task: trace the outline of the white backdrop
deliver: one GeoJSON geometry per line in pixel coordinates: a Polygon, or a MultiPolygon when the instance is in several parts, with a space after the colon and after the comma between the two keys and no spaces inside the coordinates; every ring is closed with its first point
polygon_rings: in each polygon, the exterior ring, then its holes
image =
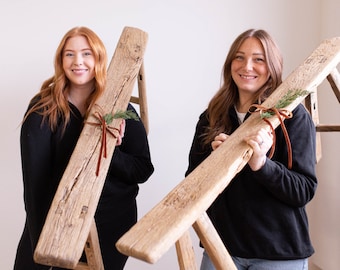
{"type": "MultiPolygon", "coordinates": [[[[0,123],[1,127],[0,148],[0,164],[1,168],[0,195],[1,222],[0,227],[0,269],[12,269],[17,244],[24,225],[24,216],[19,141],[20,122],[30,99],[38,90],[42,82],[53,73],[53,59],[56,48],[61,38],[67,30],[78,25],[88,26],[100,36],[106,45],[110,60],[122,30],[126,26],[137,27],[149,33],[149,40],[145,56],[145,67],[149,109],[150,125],[149,139],[155,171],[150,180],[142,185],[138,199],[139,207],[139,217],[143,216],[183,179],[187,164],[187,158],[197,118],[219,86],[221,69],[227,52],[232,41],[241,32],[249,28],[262,28],[267,30],[274,36],[282,50],[285,61],[284,74],[287,75],[308,56],[321,40],[324,27],[323,21],[324,3],[335,3],[336,0],[276,0],[241,1],[221,0],[206,1],[200,0],[145,1],[131,0],[119,1],[115,0],[79,1],[13,0],[1,2],[0,7],[1,52],[0,57],[0,123]]],[[[178,269],[174,246],[154,266],[132,258],[128,262],[126,269],[178,269]]],[[[198,264],[201,256],[196,235],[192,232],[198,264]]],[[[333,35],[338,29],[328,33],[333,35]]],[[[326,25],[333,25],[328,20],[326,25]]]]}

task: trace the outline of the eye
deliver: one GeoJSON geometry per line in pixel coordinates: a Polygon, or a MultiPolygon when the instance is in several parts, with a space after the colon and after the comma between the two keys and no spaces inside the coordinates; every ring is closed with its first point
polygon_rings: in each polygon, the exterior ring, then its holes
{"type": "Polygon", "coordinates": [[[72,57],[74,54],[70,52],[66,52],[64,56],[67,57],[72,57]]]}
{"type": "Polygon", "coordinates": [[[257,57],[259,58],[255,58],[255,61],[258,62],[265,62],[265,59],[263,58],[257,57]]]}
{"type": "Polygon", "coordinates": [[[245,58],[241,55],[236,55],[235,58],[235,60],[242,60],[245,58]]]}
{"type": "Polygon", "coordinates": [[[92,54],[92,52],[90,51],[85,51],[84,54],[84,56],[91,56],[92,54]]]}

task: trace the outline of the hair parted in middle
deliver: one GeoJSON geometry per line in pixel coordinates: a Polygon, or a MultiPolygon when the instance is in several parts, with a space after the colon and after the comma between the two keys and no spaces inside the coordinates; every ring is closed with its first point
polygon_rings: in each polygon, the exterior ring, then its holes
{"type": "Polygon", "coordinates": [[[231,71],[231,65],[242,43],[248,38],[253,37],[259,40],[263,47],[265,55],[265,59],[268,69],[270,75],[268,80],[258,92],[254,99],[254,102],[262,103],[282,82],[282,77],[283,61],[280,49],[279,48],[271,36],[264,30],[249,29],[238,36],[232,44],[226,58],[222,71],[222,83],[220,88],[208,104],[207,115],[209,122],[209,126],[204,134],[204,144],[208,146],[217,134],[224,133],[230,134],[232,128],[230,123],[229,112],[232,107],[236,104],[239,97],[237,87],[232,78],[231,71]]]}
{"type": "Polygon", "coordinates": [[[89,28],[83,26],[79,26],[71,29],[64,35],[58,46],[55,54],[54,65],[55,72],[53,76],[46,80],[42,85],[39,93],[35,95],[32,100],[39,100],[27,113],[26,116],[33,112],[37,112],[43,115],[45,121],[47,120],[52,130],[55,130],[60,116],[62,116],[64,128],[65,128],[70,118],[70,109],[68,101],[69,81],[65,74],[63,67],[63,53],[65,45],[69,38],[78,36],[82,36],[86,38],[92,50],[95,60],[95,83],[93,91],[88,98],[86,103],[88,107],[87,114],[98,97],[102,94],[105,89],[107,78],[107,54],[105,46],[99,37],[89,28]]]}

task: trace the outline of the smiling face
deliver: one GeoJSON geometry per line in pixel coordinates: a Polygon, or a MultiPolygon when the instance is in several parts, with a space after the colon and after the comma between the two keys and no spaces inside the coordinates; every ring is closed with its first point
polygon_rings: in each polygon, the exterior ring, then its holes
{"type": "Polygon", "coordinates": [[[235,56],[231,64],[231,74],[234,81],[238,88],[239,94],[240,96],[245,95],[249,96],[254,96],[259,89],[266,83],[270,76],[270,75],[265,57],[264,49],[263,49],[262,45],[258,39],[253,37],[249,37],[242,43],[235,56]]]}
{"type": "Polygon", "coordinates": [[[70,88],[79,87],[87,87],[92,90],[94,86],[95,68],[95,58],[93,54],[92,50],[87,40],[84,36],[76,36],[68,39],[65,45],[62,56],[63,68],[66,76],[70,82],[70,88]]]}

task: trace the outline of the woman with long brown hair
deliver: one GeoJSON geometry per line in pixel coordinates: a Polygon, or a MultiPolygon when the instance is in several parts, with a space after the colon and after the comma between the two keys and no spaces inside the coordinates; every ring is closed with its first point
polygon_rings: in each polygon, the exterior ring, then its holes
{"type": "MultiPolygon", "coordinates": [[[[75,27],[67,32],[61,41],[57,49],[54,62],[55,74],[44,82],[39,92],[32,99],[23,120],[20,137],[26,218],[24,230],[18,246],[14,269],[19,270],[48,269],[51,267],[36,264],[33,260],[33,253],[39,238],[40,233],[58,185],[82,130],[85,119],[97,99],[104,91],[106,84],[107,55],[104,45],[100,39],[93,31],[86,27],[75,27]]],[[[116,146],[95,216],[99,240],[105,269],[123,269],[126,262],[127,257],[119,253],[114,244],[137,220],[136,198],[138,191],[138,184],[146,181],[153,172],[146,132],[141,121],[127,120],[122,120],[116,146]]],[[[127,109],[136,112],[130,103],[127,109]]]]}
{"type": "MultiPolygon", "coordinates": [[[[314,252],[309,236],[305,205],[313,198],[317,185],[315,170],[315,127],[309,114],[301,103],[293,112],[293,117],[285,121],[292,148],[292,167],[288,163],[288,151],[282,128],[278,127],[275,131],[275,151],[271,160],[267,155],[273,144],[273,134],[263,129],[244,138],[253,150],[253,154],[248,163],[235,177],[209,208],[207,212],[227,249],[230,253],[238,269],[271,270],[275,269],[288,270],[307,269],[307,258],[314,252]]],[[[273,39],[266,31],[249,29],[238,36],[232,44],[223,67],[223,79],[222,86],[210,101],[208,107],[199,117],[189,156],[189,164],[186,175],[190,173],[234,132],[250,114],[249,110],[255,104],[260,104],[278,87],[282,80],[282,59],[280,51],[273,39]]],[[[207,253],[204,251],[200,270],[211,270],[215,269],[207,253]]]]}

